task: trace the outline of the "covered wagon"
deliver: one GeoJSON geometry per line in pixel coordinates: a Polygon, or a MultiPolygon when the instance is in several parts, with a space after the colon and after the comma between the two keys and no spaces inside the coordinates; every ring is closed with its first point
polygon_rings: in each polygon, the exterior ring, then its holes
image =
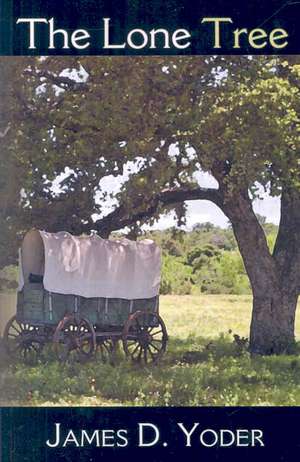
{"type": "Polygon", "coordinates": [[[117,342],[121,339],[126,355],[136,362],[148,362],[157,361],[165,351],[168,337],[165,325],[159,314],[159,296],[161,257],[160,248],[152,240],[131,241],[127,239],[111,240],[103,239],[96,235],[86,236],[74,236],[66,232],[50,233],[44,231],[32,230],[25,235],[20,251],[19,266],[19,284],[16,314],[7,324],[4,334],[5,345],[9,353],[18,355],[26,359],[40,355],[45,344],[53,342],[59,359],[63,360],[75,355],[81,360],[92,356],[98,348],[103,358],[112,353],[117,342]]]}

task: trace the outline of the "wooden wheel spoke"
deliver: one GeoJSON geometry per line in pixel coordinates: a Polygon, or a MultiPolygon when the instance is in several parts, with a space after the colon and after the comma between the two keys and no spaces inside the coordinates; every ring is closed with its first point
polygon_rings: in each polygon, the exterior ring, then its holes
{"type": "Polygon", "coordinates": [[[132,359],[138,358],[141,354],[141,352],[142,348],[140,344],[138,343],[132,352],[130,352],[130,355],[132,359]]]}
{"type": "Polygon", "coordinates": [[[142,346],[140,345],[139,344],[140,349],[139,347],[139,353],[137,359],[139,361],[140,361],[142,356],[143,350],[142,346]]]}
{"type": "Polygon", "coordinates": [[[155,358],[155,355],[150,348],[150,343],[147,347],[148,350],[152,358],[155,358]]]}
{"type": "Polygon", "coordinates": [[[77,338],[78,338],[80,342],[89,341],[90,341],[91,335],[89,332],[87,333],[85,333],[82,335],[77,336],[77,338]]]}
{"type": "Polygon", "coordinates": [[[13,329],[20,335],[23,331],[23,329],[19,330],[19,328],[18,330],[15,324],[12,324],[11,327],[13,329]]]}
{"type": "Polygon", "coordinates": [[[33,344],[31,344],[28,346],[29,350],[33,350],[32,349],[37,353],[39,353],[39,349],[36,345],[32,343],[33,344]]]}
{"type": "Polygon", "coordinates": [[[18,338],[19,336],[10,332],[8,334],[8,338],[18,338]]]}
{"type": "Polygon", "coordinates": [[[151,342],[157,343],[160,344],[164,342],[163,336],[162,338],[157,339],[153,338],[152,337],[151,342]]]}
{"type": "Polygon", "coordinates": [[[151,335],[152,337],[164,332],[162,330],[161,328],[160,330],[152,333],[151,331],[151,335]]]}
{"type": "Polygon", "coordinates": [[[152,361],[153,362],[160,358],[165,351],[168,337],[164,323],[160,316],[156,313],[145,311],[136,311],[128,320],[124,327],[123,336],[123,345],[126,355],[134,361],[142,361],[145,363],[152,361]],[[135,327],[136,332],[133,331],[135,327]],[[135,332],[136,337],[133,336],[135,332]]]}
{"type": "Polygon", "coordinates": [[[82,338],[90,334],[88,330],[84,330],[86,331],[81,331],[78,336],[80,337],[78,338],[82,338]]]}
{"type": "Polygon", "coordinates": [[[96,340],[93,326],[87,320],[83,319],[76,320],[71,316],[63,319],[56,329],[54,336],[54,343],[56,346],[58,359],[63,360],[71,359],[73,358],[78,361],[89,358],[94,353],[96,345],[96,340]],[[61,348],[59,352],[59,344],[61,348]]]}
{"type": "Polygon", "coordinates": [[[113,349],[113,345],[108,341],[107,341],[103,343],[104,348],[109,352],[111,352],[113,349]]]}
{"type": "Polygon", "coordinates": [[[104,351],[109,352],[109,347],[104,344],[102,344],[100,346],[100,350],[104,353],[106,352],[104,351]]]}
{"type": "Polygon", "coordinates": [[[130,354],[133,356],[134,356],[135,352],[141,347],[139,343],[138,342],[134,349],[130,354]]]}
{"type": "Polygon", "coordinates": [[[149,346],[151,345],[155,350],[159,352],[161,349],[160,349],[151,342],[150,341],[149,346]]]}
{"type": "Polygon", "coordinates": [[[102,361],[105,363],[110,362],[111,364],[113,363],[112,358],[114,347],[112,340],[108,339],[104,339],[99,343],[99,347],[102,361]]]}

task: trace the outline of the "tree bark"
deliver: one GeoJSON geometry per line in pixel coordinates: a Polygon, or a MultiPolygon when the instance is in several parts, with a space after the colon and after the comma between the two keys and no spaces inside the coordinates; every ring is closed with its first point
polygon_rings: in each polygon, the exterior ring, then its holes
{"type": "Polygon", "coordinates": [[[295,342],[294,333],[295,316],[299,287],[299,271],[295,273],[299,265],[299,249],[295,247],[295,243],[299,238],[295,228],[296,219],[295,214],[299,214],[299,209],[295,207],[295,203],[286,210],[287,205],[284,197],[282,204],[282,217],[278,236],[279,242],[275,248],[274,256],[270,253],[264,232],[253,211],[251,202],[246,191],[244,193],[236,195],[234,199],[225,203],[224,207],[227,215],[231,221],[236,238],[252,288],[253,296],[253,307],[250,331],[250,351],[254,354],[273,354],[288,353],[292,351],[295,342]]]}
{"type": "Polygon", "coordinates": [[[272,293],[268,293],[263,297],[254,295],[253,300],[253,307],[252,318],[250,328],[250,350],[252,354],[263,354],[267,355],[274,354],[292,353],[294,350],[294,332],[295,316],[297,301],[297,297],[295,294],[291,295],[284,294],[284,291],[273,288],[272,293]]]}

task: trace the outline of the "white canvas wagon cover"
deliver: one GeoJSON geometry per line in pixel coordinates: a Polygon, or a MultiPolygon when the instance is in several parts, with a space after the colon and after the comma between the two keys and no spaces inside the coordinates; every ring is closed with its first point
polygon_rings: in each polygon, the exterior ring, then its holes
{"type": "Polygon", "coordinates": [[[72,294],[87,297],[99,297],[133,299],[151,298],[159,294],[161,259],[161,253],[159,248],[152,240],[131,241],[127,239],[113,240],[103,239],[96,235],[86,236],[74,236],[66,232],[50,233],[43,231],[32,230],[25,235],[20,254],[20,290],[31,274],[43,276],[43,283],[46,290],[62,294],[72,294]]]}

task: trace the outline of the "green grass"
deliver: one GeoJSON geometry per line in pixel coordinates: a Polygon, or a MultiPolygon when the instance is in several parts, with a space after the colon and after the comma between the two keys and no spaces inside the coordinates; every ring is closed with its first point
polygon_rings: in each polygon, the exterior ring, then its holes
{"type": "MultiPolygon", "coordinates": [[[[111,405],[167,405],[172,406],[191,405],[300,405],[300,356],[280,356],[251,358],[245,349],[233,341],[233,335],[248,336],[251,310],[251,297],[246,296],[211,295],[207,296],[161,296],[161,313],[169,330],[170,340],[167,353],[159,365],[141,368],[134,366],[126,361],[120,352],[115,366],[104,364],[97,358],[84,365],[78,364],[62,365],[53,360],[32,368],[19,363],[10,364],[3,355],[0,365],[0,405],[95,405],[100,406],[111,405]]],[[[300,341],[300,319],[298,315],[296,326],[296,336],[300,341]]]]}

